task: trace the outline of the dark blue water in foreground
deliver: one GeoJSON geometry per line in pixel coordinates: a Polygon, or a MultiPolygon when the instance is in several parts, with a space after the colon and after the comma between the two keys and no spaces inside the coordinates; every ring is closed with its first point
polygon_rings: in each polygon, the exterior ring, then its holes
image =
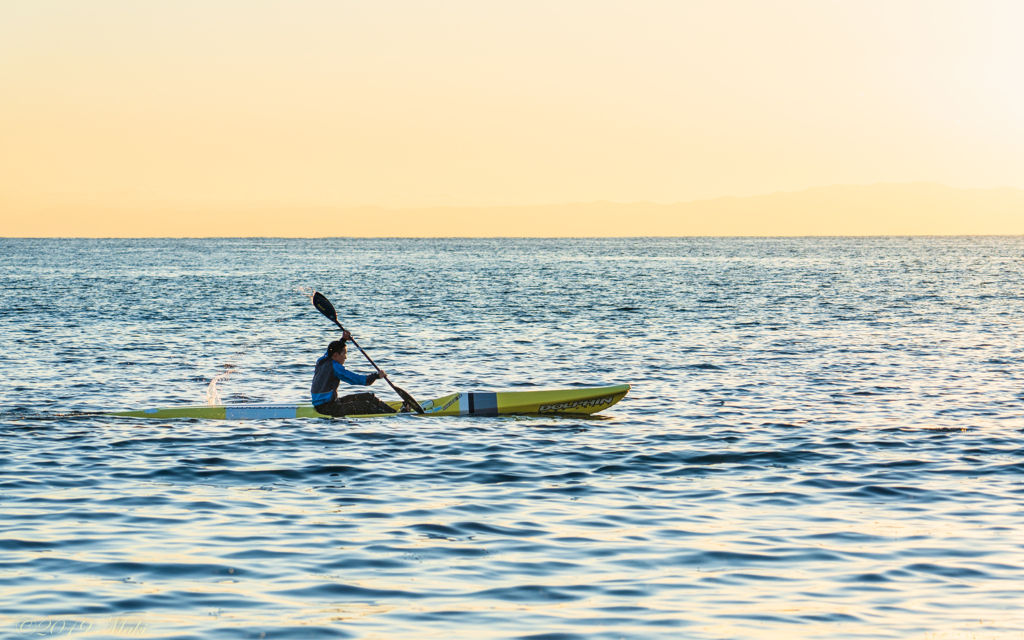
{"type": "Polygon", "coordinates": [[[0,637],[74,635],[168,638],[1018,638],[1024,635],[1024,447],[1024,238],[890,239],[350,240],[0,241],[0,637]],[[377,420],[161,421],[61,416],[73,412],[198,403],[306,400],[312,364],[334,334],[303,293],[307,287],[325,291],[362,344],[400,384],[421,398],[456,391],[634,384],[631,394],[602,418],[401,418],[377,420]]]}

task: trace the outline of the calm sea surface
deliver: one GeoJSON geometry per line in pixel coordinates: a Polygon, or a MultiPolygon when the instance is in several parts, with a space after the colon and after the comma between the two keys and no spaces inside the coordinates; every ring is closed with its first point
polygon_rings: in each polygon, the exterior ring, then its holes
{"type": "MultiPolygon", "coordinates": [[[[166,638],[1024,638],[1024,238],[812,239],[424,240],[0,240],[0,637],[75,635],[166,638]],[[150,421],[69,414],[208,402],[307,401],[313,363],[338,332],[312,307],[305,292],[324,291],[363,347],[404,387],[421,399],[458,391],[550,388],[631,383],[632,393],[600,418],[400,418],[374,420],[150,421]]],[[[350,368],[371,371],[354,352],[350,368]]]]}

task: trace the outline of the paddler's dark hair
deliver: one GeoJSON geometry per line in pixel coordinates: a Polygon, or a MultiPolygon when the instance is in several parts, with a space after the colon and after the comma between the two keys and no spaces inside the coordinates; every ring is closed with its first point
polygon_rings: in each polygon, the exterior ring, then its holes
{"type": "Polygon", "coordinates": [[[334,355],[336,353],[341,351],[347,347],[344,341],[337,340],[331,342],[328,347],[327,352],[329,357],[334,355]]]}

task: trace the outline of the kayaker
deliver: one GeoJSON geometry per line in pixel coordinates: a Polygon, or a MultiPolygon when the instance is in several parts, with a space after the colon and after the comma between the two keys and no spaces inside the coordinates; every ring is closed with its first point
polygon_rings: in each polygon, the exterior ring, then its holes
{"type": "Polygon", "coordinates": [[[347,356],[347,348],[346,341],[352,337],[348,331],[344,331],[342,340],[333,341],[328,345],[327,352],[317,361],[311,387],[312,402],[316,411],[322,415],[335,416],[393,413],[397,411],[369,392],[353,394],[339,397],[337,391],[340,382],[344,381],[350,385],[368,386],[380,379],[388,377],[384,371],[363,375],[349,371],[343,366],[347,356]]]}

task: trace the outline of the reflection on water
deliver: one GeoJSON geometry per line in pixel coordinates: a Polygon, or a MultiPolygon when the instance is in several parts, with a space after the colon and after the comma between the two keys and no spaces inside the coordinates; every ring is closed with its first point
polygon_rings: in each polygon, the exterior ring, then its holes
{"type": "Polygon", "coordinates": [[[568,638],[877,637],[997,638],[1021,636],[1022,526],[1024,399],[1020,377],[1022,240],[1018,238],[918,238],[910,239],[372,240],[0,241],[0,409],[0,633],[36,632],[122,636],[203,638],[380,637],[568,638]],[[227,402],[305,400],[313,363],[336,333],[298,288],[324,290],[365,349],[405,388],[423,398],[458,391],[633,383],[635,389],[603,419],[399,417],[379,420],[149,421],[66,415],[71,412],[204,402],[211,391],[227,402]]]}

